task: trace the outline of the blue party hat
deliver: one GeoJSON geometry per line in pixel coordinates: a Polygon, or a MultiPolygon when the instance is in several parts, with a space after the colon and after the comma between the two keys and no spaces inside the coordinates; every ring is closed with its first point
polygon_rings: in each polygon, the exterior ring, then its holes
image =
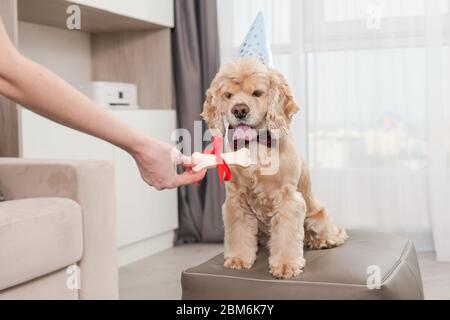
{"type": "Polygon", "coordinates": [[[237,58],[244,58],[253,57],[260,60],[264,65],[272,67],[273,65],[272,54],[268,37],[266,30],[266,26],[262,12],[259,12],[257,16],[245,38],[241,46],[237,55],[237,58]]]}

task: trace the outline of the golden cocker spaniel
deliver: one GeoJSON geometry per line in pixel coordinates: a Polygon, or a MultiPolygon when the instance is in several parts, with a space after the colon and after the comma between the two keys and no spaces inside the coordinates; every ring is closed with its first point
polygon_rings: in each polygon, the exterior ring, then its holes
{"type": "Polygon", "coordinates": [[[231,167],[233,178],[226,186],[227,196],[223,208],[223,218],[225,230],[225,267],[234,269],[251,268],[257,256],[258,242],[264,242],[270,251],[269,265],[273,277],[286,279],[300,275],[305,264],[303,250],[304,246],[314,249],[323,249],[342,245],[348,237],[345,230],[334,225],[326,209],[312,196],[309,172],[306,164],[298,152],[289,131],[290,122],[294,114],[299,111],[291,90],[282,74],[271,67],[267,67],[256,59],[244,58],[224,65],[216,76],[207,92],[202,117],[214,134],[226,135],[233,148],[256,146],[257,152],[255,163],[248,168],[231,167]],[[276,170],[267,170],[267,163],[277,163],[276,170]]]}

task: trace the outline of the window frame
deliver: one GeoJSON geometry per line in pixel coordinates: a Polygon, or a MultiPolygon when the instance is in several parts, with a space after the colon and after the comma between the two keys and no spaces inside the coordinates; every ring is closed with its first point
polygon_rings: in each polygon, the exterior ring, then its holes
{"type": "MultiPolygon", "coordinates": [[[[381,28],[377,29],[369,29],[366,24],[367,20],[362,19],[331,21],[325,21],[324,0],[304,0],[305,10],[308,14],[303,16],[305,23],[305,52],[330,51],[351,50],[377,48],[406,47],[413,46],[423,46],[426,44],[427,20],[427,16],[385,17],[380,19],[381,28]]],[[[442,24],[441,34],[445,43],[449,43],[450,0],[446,0],[449,4],[449,13],[443,14],[439,14],[442,24]]]]}

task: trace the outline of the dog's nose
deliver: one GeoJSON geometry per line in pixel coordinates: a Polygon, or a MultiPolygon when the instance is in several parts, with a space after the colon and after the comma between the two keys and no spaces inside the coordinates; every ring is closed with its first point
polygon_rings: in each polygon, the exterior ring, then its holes
{"type": "Polygon", "coordinates": [[[234,116],[238,119],[242,119],[246,117],[249,112],[250,111],[248,106],[245,104],[238,104],[234,106],[231,111],[234,116]]]}

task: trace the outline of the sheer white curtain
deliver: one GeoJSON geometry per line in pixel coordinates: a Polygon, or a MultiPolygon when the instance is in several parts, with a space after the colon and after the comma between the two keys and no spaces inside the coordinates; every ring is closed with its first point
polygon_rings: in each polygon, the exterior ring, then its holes
{"type": "Polygon", "coordinates": [[[263,12],[268,24],[273,51],[275,67],[284,72],[293,87],[302,110],[293,125],[294,134],[312,169],[314,190],[320,199],[326,203],[337,221],[349,228],[376,229],[405,235],[414,240],[419,250],[435,250],[439,260],[450,260],[450,99],[449,0],[219,0],[219,20],[223,63],[232,58],[252,21],[259,10],[263,12]]]}

